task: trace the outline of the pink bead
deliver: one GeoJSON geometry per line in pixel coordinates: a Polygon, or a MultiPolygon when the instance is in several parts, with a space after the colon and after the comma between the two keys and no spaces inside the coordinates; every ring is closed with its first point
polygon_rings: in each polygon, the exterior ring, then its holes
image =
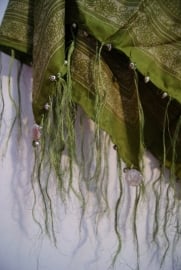
{"type": "Polygon", "coordinates": [[[40,132],[41,129],[39,125],[35,124],[34,123],[32,130],[32,137],[33,141],[37,141],[40,140],[41,134],[41,130],[40,132]]]}

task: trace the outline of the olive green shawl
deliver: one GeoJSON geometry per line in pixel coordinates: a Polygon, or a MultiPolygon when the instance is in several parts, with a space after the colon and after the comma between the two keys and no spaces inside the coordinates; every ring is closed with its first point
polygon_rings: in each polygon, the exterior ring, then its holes
{"type": "MultiPolygon", "coordinates": [[[[32,64],[33,70],[33,110],[36,124],[41,124],[48,114],[45,108],[45,104],[52,104],[52,98],[57,100],[54,104],[59,107],[57,114],[61,119],[61,113],[69,107],[68,114],[65,114],[65,126],[70,118],[74,102],[82,106],[90,118],[96,121],[99,127],[107,132],[116,146],[120,157],[126,162],[127,166],[139,168],[143,153],[143,147],[147,147],[153,153],[167,166],[173,167],[177,175],[181,175],[180,167],[181,161],[181,146],[179,134],[179,124],[181,96],[180,90],[181,80],[181,2],[177,0],[170,1],[166,0],[129,0],[125,1],[111,0],[106,1],[102,0],[46,0],[39,1],[27,0],[10,0],[0,29],[0,46],[2,51],[10,53],[14,50],[16,57],[25,63],[32,64]],[[61,88],[66,101],[63,106],[62,99],[57,97],[57,87],[61,88]],[[50,80],[51,75],[56,76],[56,83],[50,80]],[[165,98],[161,98],[164,91],[169,95],[165,98]],[[132,63],[132,69],[128,66],[132,63]]],[[[68,140],[63,137],[63,142],[69,144],[74,135],[71,133],[68,140]]],[[[65,130],[73,129],[73,122],[70,121],[70,125],[66,126],[65,130]]],[[[61,143],[60,135],[55,143],[61,143]]],[[[51,144],[51,139],[47,142],[51,144]]],[[[45,124],[50,125],[49,121],[45,124]]]]}

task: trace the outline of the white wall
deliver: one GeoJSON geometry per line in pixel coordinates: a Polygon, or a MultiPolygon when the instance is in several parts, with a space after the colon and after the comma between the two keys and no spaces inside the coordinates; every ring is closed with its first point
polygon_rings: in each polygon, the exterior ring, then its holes
{"type": "MultiPolygon", "coordinates": [[[[17,119],[6,150],[6,144],[9,130],[15,117],[15,110],[8,94],[9,84],[13,98],[18,102],[17,75],[20,65],[19,61],[14,61],[9,83],[9,65],[11,58],[1,53],[2,69],[1,73],[3,94],[5,102],[5,107],[0,134],[0,236],[0,270],[34,270],[38,269],[55,270],[104,270],[109,268],[117,247],[117,239],[114,228],[115,207],[118,196],[119,184],[116,165],[116,153],[111,145],[109,151],[109,159],[110,173],[108,182],[103,184],[108,186],[108,194],[109,210],[105,214],[101,205],[97,207],[100,198],[94,184],[86,191],[85,183],[81,183],[82,187],[86,192],[87,208],[80,227],[81,211],[81,203],[72,192],[63,204],[58,196],[54,180],[50,181],[49,191],[52,197],[55,221],[55,228],[57,240],[57,249],[45,234],[41,234],[39,229],[32,216],[32,209],[34,200],[31,182],[31,175],[34,157],[31,141],[31,131],[33,123],[33,118],[31,108],[31,68],[24,65],[22,70],[20,83],[22,112],[21,116],[22,124],[22,136],[19,140],[18,121],[17,119]]],[[[174,203],[172,189],[168,189],[168,184],[164,181],[155,188],[162,188],[160,200],[157,202],[152,188],[152,184],[159,174],[157,161],[148,152],[145,157],[145,175],[146,191],[144,196],[140,201],[138,205],[136,226],[138,235],[139,255],[133,232],[133,223],[134,208],[137,189],[128,185],[123,174],[123,194],[119,212],[119,225],[122,242],[122,250],[117,259],[114,269],[125,270],[138,269],[137,260],[141,270],[155,270],[160,269],[160,263],[169,242],[169,247],[162,269],[167,270],[181,270],[180,246],[179,235],[175,232],[178,226],[180,230],[180,202],[174,203]],[[152,240],[152,233],[155,228],[155,217],[159,222],[158,233],[156,238],[158,245],[152,240]],[[159,212],[155,210],[159,204],[159,212]],[[168,217],[164,223],[166,213],[168,217]]],[[[38,197],[35,212],[36,218],[43,223],[43,217],[40,197],[38,197]]],[[[1,0],[0,5],[1,17],[8,1],[1,0]]],[[[78,174],[75,174],[74,181],[75,189],[79,183],[78,174]]],[[[93,124],[84,118],[84,125],[91,128],[93,124]]],[[[86,134],[87,139],[91,134],[86,134]]]]}

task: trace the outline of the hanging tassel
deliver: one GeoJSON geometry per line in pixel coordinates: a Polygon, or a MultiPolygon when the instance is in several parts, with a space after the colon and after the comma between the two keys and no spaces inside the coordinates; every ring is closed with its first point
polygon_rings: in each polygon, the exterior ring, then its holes
{"type": "Polygon", "coordinates": [[[144,148],[144,114],[140,98],[139,94],[138,81],[138,75],[136,69],[136,65],[134,63],[130,63],[132,69],[134,73],[134,79],[136,92],[138,105],[139,124],[139,128],[140,144],[139,158],[140,162],[140,171],[143,172],[144,166],[143,158],[145,146],[144,148]]]}
{"type": "Polygon", "coordinates": [[[137,221],[137,216],[138,208],[141,197],[141,185],[140,187],[136,187],[135,199],[133,211],[133,234],[136,247],[137,261],[137,265],[136,269],[140,270],[140,251],[138,238],[137,221]]]}
{"type": "Polygon", "coordinates": [[[15,114],[11,124],[11,128],[10,126],[6,141],[5,142],[5,148],[3,152],[3,155],[5,155],[8,147],[9,141],[11,137],[18,115],[18,104],[17,106],[16,102],[11,93],[11,78],[13,66],[15,57],[15,53],[14,50],[11,50],[11,57],[9,66],[8,79],[8,92],[10,100],[15,111],[15,114]]]}
{"type": "Polygon", "coordinates": [[[165,114],[164,113],[163,128],[162,138],[163,144],[163,157],[161,173],[163,174],[164,172],[164,170],[166,166],[166,129],[168,126],[168,134],[170,134],[169,129],[169,125],[168,110],[172,100],[170,96],[169,99],[166,105],[165,114]]]}
{"type": "MultiPolygon", "coordinates": [[[[101,174],[102,162],[104,157],[102,156],[103,150],[103,143],[101,134],[100,123],[100,119],[102,115],[102,110],[105,104],[106,98],[106,87],[103,81],[102,76],[101,55],[102,50],[104,45],[103,42],[100,46],[98,42],[96,44],[96,52],[95,61],[93,67],[93,77],[95,89],[95,101],[94,105],[95,111],[95,115],[94,120],[96,124],[95,127],[95,135],[94,139],[96,148],[95,149],[95,156],[96,164],[94,173],[90,180],[92,179],[94,182],[99,181],[101,174]]],[[[105,163],[106,165],[106,160],[105,163]]]]}
{"type": "MultiPolygon", "coordinates": [[[[63,78],[60,73],[50,75],[49,79],[53,85],[54,89],[53,95],[49,98],[48,102],[44,105],[45,114],[42,116],[42,120],[40,126],[35,124],[32,131],[33,139],[33,145],[39,147],[35,147],[35,161],[34,172],[32,175],[32,183],[37,183],[36,185],[38,190],[34,189],[35,193],[34,196],[35,200],[34,207],[34,214],[35,212],[37,192],[40,192],[42,204],[44,211],[44,223],[45,231],[49,238],[53,239],[54,244],[56,245],[56,239],[54,229],[54,218],[52,208],[51,196],[49,195],[48,184],[51,176],[56,179],[59,193],[62,201],[65,201],[65,195],[69,194],[70,190],[77,196],[79,200],[81,199],[79,193],[78,195],[73,185],[73,163],[76,159],[75,150],[75,130],[74,132],[75,107],[72,101],[72,84],[70,70],[71,57],[74,49],[74,42],[72,42],[69,48],[67,60],[67,73],[63,78]],[[66,157],[66,163],[65,164],[65,156],[66,157]],[[68,177],[69,181],[66,181],[68,177]]],[[[39,221],[37,221],[38,225],[39,221]]]]}
{"type": "Polygon", "coordinates": [[[23,65],[24,64],[20,63],[20,67],[18,68],[17,79],[17,84],[18,96],[17,111],[18,128],[18,139],[19,141],[22,135],[22,121],[21,119],[22,115],[22,111],[21,96],[21,91],[20,80],[22,72],[23,65]]]}
{"type": "MultiPolygon", "coordinates": [[[[167,232],[167,228],[169,219],[169,209],[170,200],[169,196],[170,186],[167,187],[166,196],[165,209],[164,221],[162,230],[163,232],[164,237],[166,242],[166,244],[165,244],[163,249],[164,251],[163,255],[161,259],[160,268],[161,269],[165,260],[167,254],[171,243],[170,242],[169,236],[167,232]]],[[[171,207],[170,209],[174,209],[174,207],[171,207]]]]}
{"type": "Polygon", "coordinates": [[[69,157],[69,171],[70,175],[69,180],[69,188],[73,190],[74,194],[80,199],[73,186],[73,164],[75,160],[76,162],[76,153],[75,134],[75,121],[76,107],[72,99],[72,88],[71,69],[71,61],[75,46],[75,40],[73,40],[70,46],[68,51],[67,62],[67,87],[65,95],[65,97],[63,96],[65,99],[65,111],[66,109],[65,121],[67,137],[66,139],[67,143],[66,142],[66,147],[69,157]]]}
{"type": "MultiPolygon", "coordinates": [[[[105,103],[106,93],[106,87],[102,79],[101,72],[102,74],[101,59],[101,52],[104,45],[103,43],[99,46],[98,42],[96,45],[96,54],[94,66],[94,72],[93,76],[95,84],[95,121],[97,125],[97,130],[96,130],[99,134],[99,126],[100,116],[102,111],[102,107],[103,107],[105,103]]],[[[98,133],[97,135],[99,135],[98,133]]],[[[99,140],[99,137],[98,138],[99,140]]]]}
{"type": "Polygon", "coordinates": [[[117,167],[118,171],[119,187],[119,194],[116,203],[115,209],[114,224],[114,230],[116,234],[117,240],[118,241],[117,248],[116,252],[113,258],[112,264],[113,268],[119,255],[122,247],[122,243],[121,236],[119,228],[119,209],[121,202],[123,192],[122,181],[122,166],[121,161],[117,153],[117,167]]]}
{"type": "MultiPolygon", "coordinates": [[[[44,168],[44,162],[45,158],[44,156],[45,154],[45,149],[43,144],[41,144],[41,152],[39,148],[35,147],[34,149],[35,159],[34,166],[31,178],[31,182],[34,198],[34,200],[32,210],[32,215],[35,222],[39,227],[42,235],[44,231],[45,233],[54,244],[56,248],[57,243],[54,226],[54,219],[52,205],[51,196],[49,196],[48,186],[51,169],[48,165],[44,168]],[[41,222],[38,217],[37,219],[36,212],[36,206],[41,204],[42,206],[44,221],[43,226],[41,222]],[[44,171],[45,168],[46,172],[45,174],[44,171]]],[[[40,139],[39,126],[35,125],[33,128],[33,133],[35,140],[40,139]]]]}
{"type": "Polygon", "coordinates": [[[176,149],[177,141],[179,137],[179,134],[181,126],[181,116],[180,116],[177,122],[173,138],[172,152],[171,169],[171,177],[170,182],[173,188],[175,189],[176,178],[176,174],[175,165],[177,156],[176,149]]]}
{"type": "Polygon", "coordinates": [[[155,197],[155,220],[153,231],[153,240],[156,244],[158,249],[159,247],[158,239],[159,227],[159,220],[161,203],[162,187],[162,182],[165,170],[167,154],[166,151],[166,133],[168,128],[168,134],[170,133],[169,130],[169,125],[168,110],[171,103],[171,97],[170,97],[166,105],[163,122],[162,145],[163,143],[163,155],[162,164],[159,176],[158,177],[153,183],[152,186],[155,197]]]}
{"type": "MultiPolygon", "coordinates": [[[[66,175],[69,179],[68,190],[74,190],[73,185],[72,179],[73,175],[73,162],[76,158],[75,149],[75,130],[74,132],[75,106],[72,100],[72,84],[70,70],[71,57],[74,49],[74,42],[72,42],[69,48],[68,56],[67,61],[67,75],[63,78],[60,73],[54,74],[49,77],[50,81],[54,84],[54,91],[53,96],[49,98],[49,102],[45,104],[44,108],[47,112],[42,121],[42,133],[41,142],[42,146],[45,150],[44,154],[42,158],[42,162],[49,163],[56,176],[60,190],[63,191],[65,188],[63,179],[66,175]],[[67,154],[68,158],[68,165],[66,164],[63,165],[62,154],[67,154]]],[[[37,141],[39,141],[39,136],[36,132],[35,136],[38,136],[37,141]]]]}

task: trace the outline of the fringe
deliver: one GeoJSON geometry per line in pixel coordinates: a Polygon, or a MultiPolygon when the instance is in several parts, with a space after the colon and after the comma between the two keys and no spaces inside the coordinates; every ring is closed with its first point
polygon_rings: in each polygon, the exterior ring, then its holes
{"type": "Polygon", "coordinates": [[[163,156],[162,165],[160,169],[160,174],[158,178],[153,182],[152,186],[155,197],[155,221],[153,233],[153,240],[156,244],[159,249],[159,244],[157,238],[159,230],[159,225],[160,207],[160,203],[162,191],[162,182],[164,175],[166,164],[167,153],[166,152],[166,131],[168,127],[168,133],[169,131],[169,125],[168,110],[171,102],[171,98],[169,98],[169,99],[166,106],[163,122],[163,131],[162,135],[163,151],[163,156]]]}
{"type": "Polygon", "coordinates": [[[176,178],[176,174],[175,165],[177,156],[176,149],[177,143],[179,136],[179,134],[181,126],[181,116],[180,116],[177,122],[175,130],[173,137],[172,154],[171,167],[171,171],[170,169],[171,173],[171,179],[170,179],[172,187],[175,189],[176,178]]]}
{"type": "Polygon", "coordinates": [[[9,131],[5,144],[5,150],[3,152],[3,156],[5,156],[7,151],[9,141],[15,124],[17,117],[17,106],[15,101],[11,93],[11,77],[13,65],[15,56],[14,57],[14,52],[15,51],[11,50],[11,58],[9,66],[8,79],[8,92],[10,100],[11,101],[14,108],[15,108],[15,112],[16,112],[10,128],[9,131]]]}
{"type": "Polygon", "coordinates": [[[95,152],[96,165],[94,174],[91,178],[95,181],[99,179],[101,172],[101,166],[102,158],[101,160],[102,146],[102,140],[100,126],[100,119],[102,111],[102,107],[104,106],[105,102],[106,92],[105,87],[102,80],[101,71],[101,52],[104,45],[103,43],[99,46],[98,42],[96,45],[96,53],[94,66],[93,75],[95,86],[95,117],[94,119],[96,124],[95,135],[95,139],[94,137],[96,148],[96,154],[95,152]]]}
{"type": "MultiPolygon", "coordinates": [[[[0,96],[1,104],[0,119],[0,132],[1,134],[1,129],[3,116],[4,112],[5,105],[3,92],[2,85],[2,76],[0,76],[0,96]]],[[[2,72],[2,53],[0,53],[0,75],[2,72]]]]}
{"type": "Polygon", "coordinates": [[[136,91],[137,97],[138,107],[139,123],[139,127],[140,145],[139,157],[140,165],[140,170],[143,174],[144,169],[144,165],[143,158],[145,146],[144,145],[144,114],[140,98],[139,93],[139,82],[138,75],[136,69],[133,69],[134,75],[134,79],[136,91]]]}
{"type": "Polygon", "coordinates": [[[41,234],[43,234],[43,228],[41,224],[36,217],[36,213],[35,213],[37,202],[37,198],[35,185],[34,181],[36,178],[36,174],[37,160],[38,162],[37,152],[35,148],[34,155],[34,163],[33,170],[31,176],[31,185],[33,193],[34,201],[33,200],[32,212],[32,216],[34,221],[38,226],[40,229],[41,234]]]}
{"type": "Polygon", "coordinates": [[[164,252],[162,258],[161,257],[160,270],[162,267],[164,262],[170,246],[170,241],[169,237],[167,233],[167,228],[169,217],[169,206],[170,200],[169,196],[170,186],[168,186],[167,189],[166,194],[166,198],[165,213],[163,227],[162,231],[163,230],[164,237],[166,241],[166,243],[163,248],[164,248],[164,252]]]}
{"type": "Polygon", "coordinates": [[[121,162],[117,154],[117,166],[118,170],[119,184],[119,195],[117,199],[115,208],[114,225],[114,229],[117,239],[118,243],[117,245],[117,249],[112,261],[112,265],[114,268],[114,266],[121,251],[122,246],[122,242],[121,237],[119,225],[119,209],[121,202],[123,193],[122,180],[122,167],[121,162]]]}
{"type": "Polygon", "coordinates": [[[133,234],[136,247],[137,261],[137,268],[135,269],[139,270],[140,268],[140,253],[139,244],[137,228],[137,213],[140,200],[141,196],[141,189],[140,187],[136,187],[136,190],[135,199],[133,213],[133,234]]]}
{"type": "Polygon", "coordinates": [[[82,123],[83,119],[80,119],[80,130],[79,141],[81,141],[80,146],[80,154],[79,169],[80,167],[79,176],[79,186],[81,197],[83,200],[83,213],[85,213],[87,201],[85,191],[82,187],[82,183],[84,183],[87,190],[92,190],[96,186],[96,199],[98,204],[100,208],[100,213],[97,220],[99,221],[101,217],[101,213],[105,213],[105,211],[108,211],[109,207],[107,195],[107,191],[108,167],[108,150],[109,144],[107,139],[103,132],[100,128],[100,119],[102,112],[103,107],[105,103],[106,95],[106,88],[102,79],[101,53],[103,48],[104,44],[96,43],[96,54],[94,62],[92,71],[95,94],[94,108],[95,112],[94,114],[95,116],[94,120],[96,124],[95,123],[95,128],[93,131],[90,127],[90,132],[92,136],[89,136],[90,141],[87,143],[91,146],[84,145],[88,142],[85,141],[84,134],[87,130],[84,131],[84,128],[82,123]]]}
{"type": "Polygon", "coordinates": [[[166,127],[168,127],[168,132],[170,135],[169,129],[169,125],[168,110],[172,100],[170,96],[169,99],[167,103],[165,112],[164,116],[163,125],[163,132],[162,136],[163,146],[163,155],[162,168],[161,170],[163,174],[164,171],[165,166],[166,168],[166,153],[167,155],[166,150],[166,127]]]}
{"type": "MultiPolygon", "coordinates": [[[[69,195],[70,189],[78,199],[81,200],[81,196],[77,192],[73,185],[73,165],[76,160],[75,149],[74,117],[75,111],[75,106],[72,101],[72,85],[70,73],[70,66],[71,58],[74,48],[74,43],[73,41],[69,48],[67,66],[67,75],[65,79],[59,74],[57,75],[57,79],[55,83],[54,93],[52,98],[49,98],[49,110],[47,114],[43,116],[41,125],[42,129],[41,144],[39,148],[34,150],[37,152],[34,162],[37,164],[34,167],[34,172],[32,176],[32,183],[37,179],[38,191],[41,195],[44,212],[44,217],[45,231],[49,238],[53,237],[53,241],[56,247],[56,239],[54,229],[54,221],[51,198],[48,192],[48,185],[51,174],[53,174],[57,182],[59,192],[63,202],[65,199],[65,194],[69,195]],[[46,180],[44,180],[45,176],[43,173],[48,168],[49,172],[47,173],[46,180]],[[67,184],[67,178],[69,179],[67,184]]],[[[34,209],[36,205],[36,194],[34,194],[35,202],[34,209]]]]}
{"type": "Polygon", "coordinates": [[[18,132],[18,139],[20,140],[22,136],[22,121],[21,117],[22,111],[21,96],[20,82],[23,66],[22,62],[21,64],[20,62],[20,66],[18,70],[17,77],[17,83],[18,97],[17,112],[18,128],[19,129],[18,132]]]}
{"type": "Polygon", "coordinates": [[[39,156],[38,149],[35,148],[34,153],[35,157],[35,161],[31,179],[31,184],[33,192],[34,198],[34,200],[32,210],[32,215],[35,222],[39,227],[40,229],[40,234],[46,233],[50,240],[54,243],[55,247],[57,246],[57,242],[55,233],[54,224],[54,219],[53,214],[52,203],[50,195],[49,196],[48,186],[50,174],[50,168],[48,169],[46,177],[45,178],[45,174],[42,173],[42,167],[41,169],[43,154],[39,156]],[[43,211],[44,224],[45,228],[43,226],[36,216],[36,207],[39,206],[39,201],[36,200],[41,198],[41,204],[43,211]],[[43,177],[40,176],[43,174],[43,177]]]}
{"type": "MultiPolygon", "coordinates": [[[[12,91],[11,78],[13,67],[14,62],[15,58],[15,54],[14,50],[11,50],[11,56],[9,65],[8,80],[8,92],[10,100],[12,104],[12,106],[15,112],[14,118],[12,120],[11,125],[9,129],[7,138],[5,142],[5,147],[3,152],[3,156],[5,156],[8,148],[9,141],[10,139],[17,120],[18,118],[20,126],[19,124],[18,126],[20,132],[18,133],[21,134],[21,116],[20,112],[21,104],[20,106],[21,101],[20,86],[20,79],[22,67],[22,64],[18,72],[17,76],[18,92],[18,105],[17,103],[11,92],[12,91]]],[[[3,105],[1,113],[1,117],[3,117],[4,109],[4,100],[2,97],[3,103],[3,105]]]]}

